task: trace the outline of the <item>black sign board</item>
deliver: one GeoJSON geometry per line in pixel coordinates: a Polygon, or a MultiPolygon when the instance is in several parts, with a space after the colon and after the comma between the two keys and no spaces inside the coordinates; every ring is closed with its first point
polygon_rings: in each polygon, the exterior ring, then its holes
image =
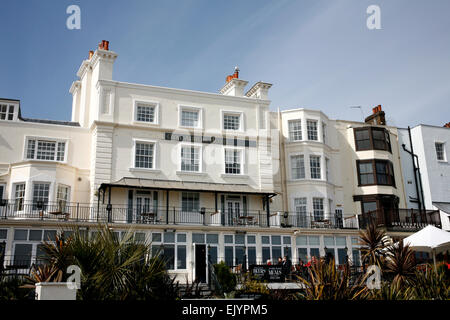
{"type": "Polygon", "coordinates": [[[282,266],[280,265],[251,265],[250,268],[250,272],[256,279],[261,281],[276,282],[280,282],[282,278],[282,266]]]}

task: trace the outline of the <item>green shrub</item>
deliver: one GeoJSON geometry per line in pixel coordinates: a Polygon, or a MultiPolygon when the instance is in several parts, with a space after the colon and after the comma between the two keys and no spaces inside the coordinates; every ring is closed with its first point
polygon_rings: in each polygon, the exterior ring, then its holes
{"type": "Polygon", "coordinates": [[[218,281],[222,288],[223,292],[227,293],[232,291],[235,289],[236,285],[236,278],[229,267],[222,261],[219,263],[214,265],[214,270],[216,274],[217,278],[218,281]]]}

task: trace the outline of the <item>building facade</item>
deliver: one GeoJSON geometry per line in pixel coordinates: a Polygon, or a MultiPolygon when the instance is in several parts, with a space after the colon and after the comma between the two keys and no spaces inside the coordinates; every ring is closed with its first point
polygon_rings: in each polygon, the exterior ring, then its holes
{"type": "MultiPolygon", "coordinates": [[[[448,146],[450,142],[450,123],[440,127],[421,124],[412,128],[404,129],[399,129],[400,134],[401,152],[401,159],[404,170],[405,187],[407,194],[407,207],[417,211],[434,210],[439,210],[443,230],[450,230],[450,168],[448,160],[448,146]]],[[[423,214],[419,214],[418,219],[422,218],[423,214]]]]}
{"type": "Polygon", "coordinates": [[[168,269],[181,281],[208,280],[208,262],[224,261],[234,269],[266,262],[288,254],[294,262],[309,260],[313,256],[332,254],[340,265],[347,260],[359,265],[358,231],[372,220],[387,228],[392,236],[405,236],[419,226],[411,223],[405,228],[406,217],[399,208],[407,208],[400,158],[397,128],[386,126],[381,106],[362,123],[330,119],[320,111],[301,109],[271,112],[268,94],[271,83],[258,82],[245,91],[248,82],[239,78],[239,69],[229,76],[218,94],[112,81],[113,67],[117,54],[110,50],[108,41],[103,41],[81,65],[69,92],[73,95],[71,122],[23,118],[20,112],[20,101],[0,99],[0,189],[2,193],[0,229],[0,242],[6,264],[13,270],[24,270],[39,259],[41,242],[52,238],[59,231],[76,227],[93,233],[100,223],[107,223],[118,235],[131,230],[139,238],[151,242],[153,252],[160,251],[168,261],[168,269]]]}

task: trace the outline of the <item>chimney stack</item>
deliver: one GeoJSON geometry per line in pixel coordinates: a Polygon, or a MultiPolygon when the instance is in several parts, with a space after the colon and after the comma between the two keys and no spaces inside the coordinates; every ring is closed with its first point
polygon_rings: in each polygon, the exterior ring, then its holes
{"type": "Polygon", "coordinates": [[[104,50],[108,51],[109,49],[109,41],[103,40],[102,40],[100,44],[99,42],[98,48],[104,50]]]}
{"type": "Polygon", "coordinates": [[[450,128],[450,122],[449,122],[443,125],[445,126],[442,127],[449,128],[450,128]]]}
{"type": "Polygon", "coordinates": [[[239,79],[239,69],[236,65],[235,70],[235,71],[233,75],[228,75],[226,78],[226,83],[230,82],[233,79],[239,79]]]}
{"type": "Polygon", "coordinates": [[[373,113],[369,116],[365,118],[365,123],[373,125],[386,125],[385,117],[385,113],[382,109],[381,105],[375,106],[372,110],[373,113]]]}

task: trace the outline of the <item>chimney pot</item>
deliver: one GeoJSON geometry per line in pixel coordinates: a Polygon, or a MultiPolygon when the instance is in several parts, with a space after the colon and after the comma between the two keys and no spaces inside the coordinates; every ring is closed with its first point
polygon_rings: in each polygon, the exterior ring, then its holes
{"type": "Polygon", "coordinates": [[[91,59],[94,53],[94,51],[90,50],[89,53],[89,59],[91,59]]]}
{"type": "Polygon", "coordinates": [[[99,49],[106,50],[108,51],[109,49],[109,41],[103,40],[102,40],[98,47],[99,49]]]}
{"type": "Polygon", "coordinates": [[[449,128],[450,128],[450,122],[449,122],[445,124],[444,127],[449,128]]]}

